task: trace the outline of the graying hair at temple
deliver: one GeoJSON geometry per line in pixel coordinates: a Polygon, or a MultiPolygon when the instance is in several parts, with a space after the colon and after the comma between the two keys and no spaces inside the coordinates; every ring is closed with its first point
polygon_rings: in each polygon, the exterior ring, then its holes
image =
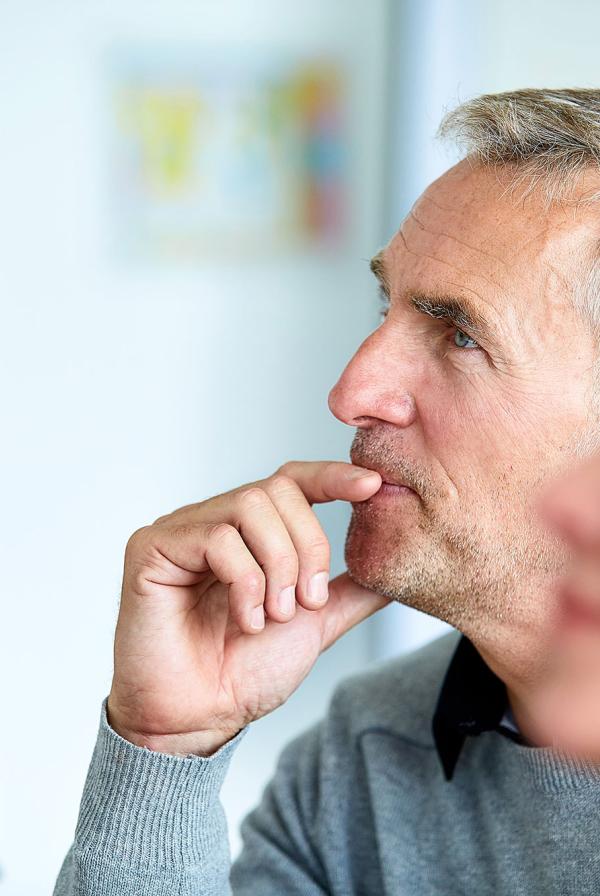
{"type": "MultiPolygon", "coordinates": [[[[600,198],[600,89],[573,88],[567,89],[536,89],[532,88],[493,94],[485,94],[463,103],[445,115],[438,129],[438,136],[445,140],[450,139],[464,151],[467,159],[494,168],[504,189],[515,194],[520,202],[533,192],[541,196],[547,207],[555,203],[578,206],[598,202],[600,198]],[[576,190],[583,175],[596,171],[599,178],[592,189],[576,190]]],[[[600,337],[600,240],[588,247],[582,247],[582,264],[583,276],[580,284],[574,284],[574,299],[576,306],[600,337]]]]}

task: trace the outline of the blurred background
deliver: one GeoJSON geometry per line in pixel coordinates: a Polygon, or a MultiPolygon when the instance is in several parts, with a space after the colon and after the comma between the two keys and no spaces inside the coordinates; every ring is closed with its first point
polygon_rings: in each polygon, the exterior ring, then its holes
{"type": "MultiPolygon", "coordinates": [[[[0,297],[2,313],[2,570],[0,806],[0,896],[48,895],[73,836],[83,784],[96,736],[101,701],[109,691],[124,546],[132,531],[177,507],[269,474],[287,459],[347,458],[353,432],[331,417],[326,394],[358,345],[378,323],[377,293],[367,260],[390,238],[423,188],[456,160],[452,153],[432,138],[444,110],[475,94],[527,86],[600,86],[597,40],[600,6],[594,2],[455,0],[220,0],[111,0],[86,4],[72,0],[1,0],[0,7],[0,297]]],[[[352,631],[322,656],[306,681],[280,711],[254,724],[235,755],[222,793],[234,857],[240,848],[238,822],[257,801],[284,743],[322,715],[338,680],[435,637],[445,626],[406,608],[391,606],[352,631]]],[[[341,571],[349,508],[340,504],[316,509],[332,542],[334,574],[341,571]]]]}

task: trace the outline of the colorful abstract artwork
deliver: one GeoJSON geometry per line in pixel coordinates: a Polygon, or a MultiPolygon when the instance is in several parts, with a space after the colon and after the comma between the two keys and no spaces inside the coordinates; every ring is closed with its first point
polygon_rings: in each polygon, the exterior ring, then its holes
{"type": "Polygon", "coordinates": [[[112,120],[111,161],[114,237],[119,253],[127,258],[189,260],[220,256],[239,258],[301,249],[338,247],[345,236],[347,192],[347,128],[342,67],[332,62],[232,58],[231,63],[213,54],[209,60],[199,55],[121,54],[112,63],[111,114],[112,120]]]}

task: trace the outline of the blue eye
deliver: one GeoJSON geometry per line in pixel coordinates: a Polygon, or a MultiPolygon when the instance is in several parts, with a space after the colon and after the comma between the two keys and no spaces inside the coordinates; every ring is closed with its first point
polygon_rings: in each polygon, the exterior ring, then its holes
{"type": "Polygon", "coordinates": [[[453,341],[456,346],[462,348],[479,348],[478,343],[462,331],[460,329],[456,329],[453,341]]]}

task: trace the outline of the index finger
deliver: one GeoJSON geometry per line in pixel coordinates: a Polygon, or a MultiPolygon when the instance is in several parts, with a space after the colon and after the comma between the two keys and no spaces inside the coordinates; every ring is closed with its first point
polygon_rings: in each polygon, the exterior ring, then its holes
{"type": "Polygon", "coordinates": [[[289,461],[279,468],[276,474],[284,475],[294,480],[311,504],[328,502],[335,500],[358,501],[365,500],[372,495],[380,488],[382,479],[379,473],[353,464],[335,461],[289,461]]]}

